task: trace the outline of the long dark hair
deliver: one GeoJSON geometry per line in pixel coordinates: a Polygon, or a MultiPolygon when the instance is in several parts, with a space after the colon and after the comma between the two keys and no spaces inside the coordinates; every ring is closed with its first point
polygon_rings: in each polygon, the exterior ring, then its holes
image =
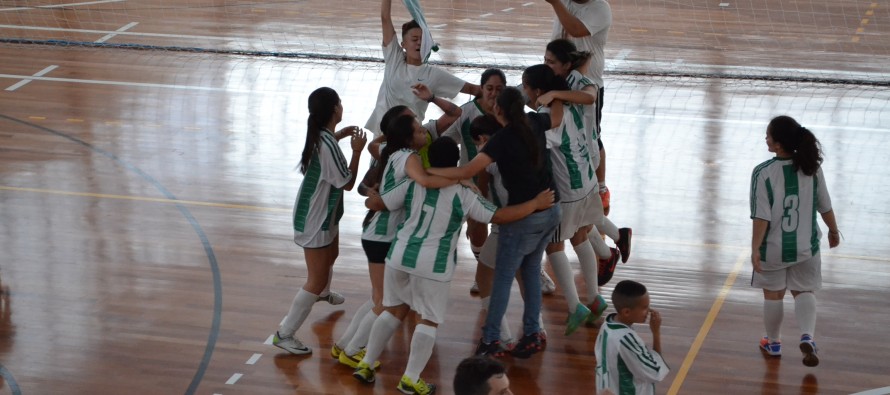
{"type": "Polygon", "coordinates": [[[812,176],[819,168],[823,160],[820,143],[813,133],[789,116],[779,116],[772,119],[768,126],[767,131],[775,142],[779,143],[786,152],[791,154],[794,169],[802,171],[805,175],[812,176]]]}
{"type": "Polygon", "coordinates": [[[495,68],[491,68],[484,71],[481,76],[480,85],[485,85],[490,78],[497,75],[506,86],[506,77],[503,71],[499,69],[495,68]]]}
{"type": "Polygon", "coordinates": [[[496,102],[507,122],[507,127],[512,129],[519,135],[527,149],[533,164],[537,169],[542,163],[541,154],[538,140],[533,133],[531,126],[524,111],[525,104],[522,93],[517,89],[513,87],[506,87],[499,95],[496,102]]]}
{"type": "Polygon", "coordinates": [[[306,142],[302,154],[300,164],[300,172],[305,175],[314,152],[318,151],[318,146],[320,142],[322,130],[331,120],[334,115],[336,107],[341,101],[336,91],[327,87],[321,87],[312,92],[309,96],[308,103],[309,115],[307,121],[307,133],[306,142]]]}
{"type": "Polygon", "coordinates": [[[391,155],[398,150],[406,148],[410,148],[413,137],[415,117],[411,115],[404,114],[399,116],[387,124],[387,129],[383,131],[386,136],[387,143],[380,156],[379,167],[377,174],[377,183],[382,186],[382,182],[386,165],[391,155]]]}
{"type": "Polygon", "coordinates": [[[528,86],[533,89],[539,89],[542,93],[546,93],[552,90],[571,90],[565,79],[556,75],[550,67],[544,64],[538,64],[526,68],[522,75],[523,84],[528,86]]]}
{"type": "Polygon", "coordinates": [[[591,55],[590,51],[578,51],[576,46],[570,41],[566,39],[557,39],[552,41],[546,46],[546,50],[552,54],[562,63],[570,63],[573,70],[578,68],[590,59],[591,55]]]}

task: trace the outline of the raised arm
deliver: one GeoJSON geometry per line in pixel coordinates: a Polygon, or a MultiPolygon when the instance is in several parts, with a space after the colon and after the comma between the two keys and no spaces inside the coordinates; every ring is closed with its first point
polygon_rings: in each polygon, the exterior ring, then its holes
{"type": "Polygon", "coordinates": [[[481,87],[478,85],[467,82],[465,82],[465,83],[461,90],[461,93],[463,93],[471,95],[475,97],[481,96],[482,92],[481,87]]]}
{"type": "Polygon", "coordinates": [[[381,0],[381,19],[383,39],[383,46],[388,45],[394,37],[396,33],[392,20],[391,15],[391,4],[392,0],[381,0]]]}
{"type": "Polygon", "coordinates": [[[453,103],[440,97],[435,96],[425,84],[417,84],[412,87],[412,91],[418,98],[434,104],[444,112],[444,115],[436,121],[436,130],[439,131],[439,136],[453,124],[462,114],[462,109],[453,103]]]}
{"type": "Polygon", "coordinates": [[[426,170],[431,174],[457,180],[469,179],[485,169],[487,165],[493,162],[491,158],[483,152],[481,152],[468,163],[459,167],[441,168],[431,168],[426,170]]]}
{"type": "Polygon", "coordinates": [[[566,90],[550,91],[538,97],[537,102],[541,105],[550,106],[550,103],[555,100],[561,100],[566,102],[584,105],[593,105],[596,101],[596,94],[594,90],[596,88],[592,85],[590,85],[581,90],[566,90]]]}
{"type": "Polygon", "coordinates": [[[386,139],[385,135],[380,135],[372,140],[368,145],[368,150],[372,157],[376,160],[380,161],[380,146],[386,139]]]}
{"type": "Polygon", "coordinates": [[[561,0],[546,0],[552,7],[560,23],[568,35],[572,37],[583,37],[588,36],[591,34],[582,21],[570,13],[561,0]]]}
{"type": "Polygon", "coordinates": [[[497,210],[492,218],[491,222],[497,224],[502,224],[517,221],[539,210],[543,210],[552,206],[554,202],[554,192],[548,189],[539,193],[534,199],[519,204],[507,206],[497,210]]]}
{"type": "Polygon", "coordinates": [[[432,189],[436,189],[456,184],[457,180],[429,174],[424,168],[418,155],[412,155],[407,159],[405,171],[407,175],[412,179],[425,188],[432,189]]]}

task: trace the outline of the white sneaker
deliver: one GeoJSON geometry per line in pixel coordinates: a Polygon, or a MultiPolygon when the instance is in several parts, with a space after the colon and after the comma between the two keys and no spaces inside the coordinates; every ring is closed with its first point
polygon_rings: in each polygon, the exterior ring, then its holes
{"type": "Polygon", "coordinates": [[[554,293],[556,289],[556,285],[547,273],[542,266],[541,275],[541,284],[542,294],[546,295],[550,295],[554,293]]]}
{"type": "Polygon", "coordinates": [[[321,301],[326,301],[332,305],[339,305],[344,303],[345,299],[342,295],[336,292],[329,291],[328,295],[322,296],[318,296],[316,302],[321,301]]]}
{"type": "Polygon", "coordinates": [[[311,348],[301,343],[299,340],[292,336],[290,337],[281,337],[277,330],[273,337],[272,344],[293,354],[298,355],[302,355],[309,354],[313,351],[311,348]]]}

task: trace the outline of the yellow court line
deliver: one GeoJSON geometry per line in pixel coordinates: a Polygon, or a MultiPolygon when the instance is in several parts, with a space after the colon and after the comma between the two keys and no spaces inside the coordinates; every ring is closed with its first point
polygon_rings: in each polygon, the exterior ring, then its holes
{"type": "Polygon", "coordinates": [[[256,211],[283,212],[290,212],[291,209],[230,204],[195,201],[182,200],[163,198],[156,198],[136,196],[75,192],[44,189],[0,186],[0,190],[26,192],[42,193],[59,195],[101,198],[138,201],[172,204],[181,204],[195,206],[241,209],[256,211]]]}
{"type": "Polygon", "coordinates": [[[682,364],[667,394],[674,395],[678,393],[702,345],[722,307],[723,303],[734,284],[737,277],[743,265],[750,255],[746,251],[740,254],[733,269],[727,278],[717,298],[714,302],[706,318],[682,364]]]}

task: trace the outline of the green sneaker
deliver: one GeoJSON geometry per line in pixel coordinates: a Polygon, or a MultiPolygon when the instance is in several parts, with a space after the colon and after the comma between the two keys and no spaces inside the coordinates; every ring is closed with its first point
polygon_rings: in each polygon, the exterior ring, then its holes
{"type": "Polygon", "coordinates": [[[353,373],[353,377],[365,383],[373,383],[375,380],[375,370],[367,364],[362,361],[360,361],[357,366],[353,373]]]}
{"type": "Polygon", "coordinates": [[[565,334],[566,336],[570,335],[576,331],[581,324],[585,322],[587,318],[591,313],[590,309],[581,303],[577,304],[575,312],[570,314],[567,320],[565,334]]]}
{"type": "Polygon", "coordinates": [[[601,295],[597,295],[594,301],[589,307],[591,313],[588,317],[585,324],[588,326],[592,327],[596,326],[597,320],[601,318],[603,314],[608,307],[607,303],[601,295]]]}
{"type": "Polygon", "coordinates": [[[404,394],[411,395],[415,394],[424,395],[434,394],[436,389],[435,385],[426,383],[421,379],[419,379],[415,382],[408,377],[403,375],[397,387],[398,390],[404,394]]]}

